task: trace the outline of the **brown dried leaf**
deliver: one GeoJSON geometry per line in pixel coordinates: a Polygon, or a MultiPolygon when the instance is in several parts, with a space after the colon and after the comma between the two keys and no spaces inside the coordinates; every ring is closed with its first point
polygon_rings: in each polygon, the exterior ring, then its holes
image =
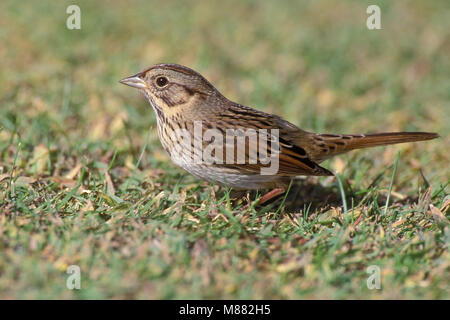
{"type": "Polygon", "coordinates": [[[79,172],[82,166],[81,163],[78,163],[76,166],[65,175],[64,174],[64,178],[69,180],[73,180],[79,172]]]}
{"type": "Polygon", "coordinates": [[[429,205],[430,209],[429,213],[438,224],[446,223],[450,222],[448,220],[442,212],[432,204],[429,205]]]}
{"type": "Polygon", "coordinates": [[[41,174],[46,170],[48,162],[48,147],[43,144],[39,144],[34,147],[33,153],[33,157],[31,163],[33,165],[35,165],[36,171],[37,174],[41,174]]]}
{"type": "Polygon", "coordinates": [[[115,189],[111,178],[107,170],[104,171],[105,176],[107,191],[107,193],[111,195],[115,195],[115,189]]]}

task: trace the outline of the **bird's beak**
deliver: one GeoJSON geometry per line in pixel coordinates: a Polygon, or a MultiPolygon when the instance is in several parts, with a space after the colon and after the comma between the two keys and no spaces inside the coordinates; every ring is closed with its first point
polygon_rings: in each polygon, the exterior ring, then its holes
{"type": "Polygon", "coordinates": [[[139,72],[138,74],[125,78],[119,81],[120,83],[133,87],[140,89],[144,89],[147,88],[147,84],[146,83],[143,79],[139,77],[140,75],[140,73],[139,72]]]}

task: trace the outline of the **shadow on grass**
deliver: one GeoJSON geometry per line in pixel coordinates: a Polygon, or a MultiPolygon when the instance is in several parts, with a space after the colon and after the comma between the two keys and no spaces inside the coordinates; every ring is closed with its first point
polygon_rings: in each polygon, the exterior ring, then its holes
{"type": "MultiPolygon", "coordinates": [[[[293,182],[283,207],[283,211],[287,213],[296,213],[308,211],[312,213],[318,213],[323,212],[333,207],[343,207],[343,201],[337,181],[328,185],[324,185],[318,181],[309,179],[302,180],[298,179],[293,182]]],[[[343,184],[348,209],[362,205],[384,207],[387,199],[387,194],[381,193],[379,188],[377,188],[377,179],[367,188],[359,188],[350,184],[344,179],[343,184]]],[[[248,193],[244,191],[232,191],[231,197],[233,201],[240,201],[247,196],[252,201],[269,191],[268,190],[252,191],[248,193]]],[[[391,197],[389,206],[416,203],[420,198],[416,195],[414,196],[407,196],[401,199],[391,197]]],[[[270,207],[269,211],[275,210],[276,211],[281,204],[285,196],[284,193],[262,205],[258,205],[259,208],[270,207]]]]}
{"type": "MultiPolygon", "coordinates": [[[[286,200],[284,207],[284,212],[303,212],[308,209],[311,212],[321,212],[333,207],[343,207],[343,200],[337,183],[325,186],[318,182],[306,180],[296,180],[293,184],[286,200]]],[[[355,207],[361,204],[372,204],[376,203],[379,207],[385,206],[387,195],[379,193],[375,188],[365,189],[357,188],[344,181],[345,196],[348,209],[352,209],[352,202],[355,207]]],[[[415,196],[413,197],[406,197],[400,200],[391,198],[390,205],[397,204],[416,203],[419,197],[415,196]]],[[[283,195],[274,200],[278,203],[283,199],[283,195]]]]}
{"type": "MultiPolygon", "coordinates": [[[[342,200],[339,188],[335,185],[324,186],[318,183],[306,180],[296,180],[293,184],[286,200],[285,209],[284,207],[285,212],[298,212],[308,210],[311,212],[321,211],[329,208],[342,206],[342,200]]],[[[351,197],[347,196],[347,200],[351,201],[351,197]]],[[[346,196],[348,191],[346,190],[346,196]]]]}

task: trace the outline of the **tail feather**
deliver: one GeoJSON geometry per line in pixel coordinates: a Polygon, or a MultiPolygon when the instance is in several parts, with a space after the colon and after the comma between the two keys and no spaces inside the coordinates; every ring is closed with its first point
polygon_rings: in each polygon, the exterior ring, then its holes
{"type": "Polygon", "coordinates": [[[368,134],[352,135],[315,134],[312,136],[314,148],[311,153],[312,160],[320,161],[324,160],[332,156],[357,149],[401,143],[421,141],[434,139],[439,137],[438,133],[418,132],[394,132],[392,133],[382,133],[368,134]]]}

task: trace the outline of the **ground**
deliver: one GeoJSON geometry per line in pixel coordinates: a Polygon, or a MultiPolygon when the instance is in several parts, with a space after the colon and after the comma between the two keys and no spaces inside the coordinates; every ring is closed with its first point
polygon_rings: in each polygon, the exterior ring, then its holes
{"type": "MultiPolygon", "coordinates": [[[[29,3],[5,0],[0,3],[0,282],[0,298],[43,299],[86,299],[109,298],[158,299],[206,298],[289,299],[367,299],[450,299],[449,213],[450,71],[450,25],[448,1],[377,1],[381,9],[381,30],[368,30],[366,25],[368,1],[316,1],[312,2],[209,1],[199,2],[145,1],[44,1],[29,3]],[[228,99],[276,114],[305,129],[325,133],[355,133],[393,131],[437,131],[442,137],[432,141],[358,151],[329,160],[322,165],[336,173],[337,177],[299,179],[292,186],[287,197],[239,213],[246,200],[233,200],[231,191],[198,180],[173,165],[158,141],[155,117],[148,103],[135,91],[117,81],[161,61],[184,64],[204,74],[228,99]],[[81,30],[66,29],[67,6],[74,3],[81,7],[81,30]],[[68,266],[80,266],[81,290],[67,289],[68,266]]],[[[250,193],[251,201],[261,195],[250,193]]]]}

